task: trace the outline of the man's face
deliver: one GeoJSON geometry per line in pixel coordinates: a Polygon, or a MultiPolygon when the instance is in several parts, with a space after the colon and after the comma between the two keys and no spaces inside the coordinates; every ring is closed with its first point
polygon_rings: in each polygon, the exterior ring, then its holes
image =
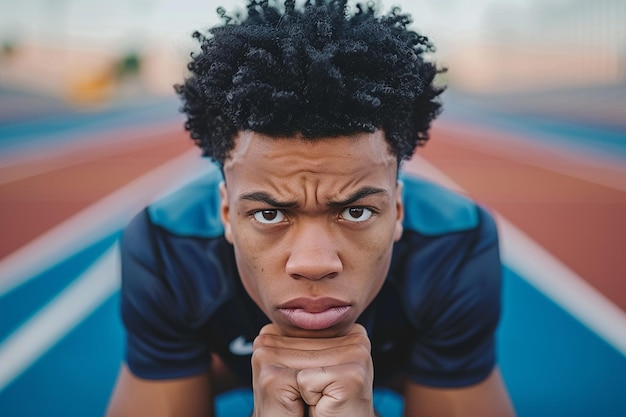
{"type": "Polygon", "coordinates": [[[250,296],[285,335],[303,337],[333,337],[343,334],[357,319],[381,288],[389,267],[393,244],[402,234],[402,213],[401,188],[397,182],[397,159],[390,154],[382,131],[349,136],[307,140],[296,138],[274,138],[252,132],[241,132],[236,139],[236,146],[224,164],[225,184],[221,188],[222,200],[221,213],[227,240],[234,245],[237,266],[244,286],[250,296]]]}

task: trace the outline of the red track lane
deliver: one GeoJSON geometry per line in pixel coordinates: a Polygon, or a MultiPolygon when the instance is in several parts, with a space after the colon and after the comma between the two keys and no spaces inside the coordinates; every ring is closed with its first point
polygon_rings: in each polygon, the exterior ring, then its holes
{"type": "MultiPolygon", "coordinates": [[[[460,134],[441,129],[434,129],[432,138],[426,146],[418,151],[420,155],[437,167],[469,193],[478,202],[500,213],[585,279],[622,309],[626,311],[626,282],[623,278],[626,270],[626,257],[623,252],[626,245],[626,193],[607,187],[542,168],[519,161],[520,155],[513,149],[509,155],[503,156],[501,148],[495,155],[485,151],[470,148],[471,144],[460,134]]],[[[538,155],[538,159],[546,159],[545,155],[538,155]]],[[[411,162],[406,167],[411,170],[411,162]]]]}
{"type": "MultiPolygon", "coordinates": [[[[82,161],[75,164],[68,163],[63,167],[0,185],[0,229],[2,233],[0,240],[0,259],[103,197],[162,164],[190,149],[193,145],[185,132],[181,130],[176,133],[151,134],[149,138],[134,139],[132,143],[114,145],[105,149],[97,148],[66,156],[74,161],[82,161]],[[84,153],[92,154],[85,157],[84,153]]],[[[37,162],[1,168],[0,175],[10,179],[14,173],[28,172],[30,164],[42,165],[52,161],[38,160],[37,162]]]]}

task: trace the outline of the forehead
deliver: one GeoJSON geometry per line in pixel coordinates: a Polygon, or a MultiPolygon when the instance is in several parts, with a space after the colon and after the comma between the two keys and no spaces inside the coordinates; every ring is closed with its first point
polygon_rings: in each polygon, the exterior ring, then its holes
{"type": "Polygon", "coordinates": [[[344,177],[352,175],[362,175],[366,172],[391,175],[395,178],[397,171],[397,159],[391,152],[381,130],[375,132],[325,138],[305,139],[298,137],[272,137],[254,132],[240,132],[235,139],[235,146],[223,166],[227,181],[244,177],[248,174],[255,175],[258,179],[261,175],[289,177],[306,175],[321,177],[344,177]]]}

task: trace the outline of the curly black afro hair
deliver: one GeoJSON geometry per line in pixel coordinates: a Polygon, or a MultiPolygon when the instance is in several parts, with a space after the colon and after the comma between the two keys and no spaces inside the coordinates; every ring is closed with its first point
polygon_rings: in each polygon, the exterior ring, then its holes
{"type": "Polygon", "coordinates": [[[278,137],[299,135],[310,139],[383,130],[391,151],[399,162],[410,158],[416,147],[427,142],[430,124],[440,111],[438,97],[444,90],[434,84],[435,75],[443,71],[425,59],[425,55],[435,49],[427,38],[407,28],[412,18],[395,7],[388,15],[378,16],[373,4],[357,4],[354,13],[350,13],[346,0],[309,0],[300,8],[293,1],[248,0],[247,15],[240,20],[226,15],[222,8],[217,9],[224,23],[209,30],[207,35],[197,32],[193,35],[200,43],[201,51],[191,54],[190,74],[183,84],[174,86],[183,101],[182,111],[187,115],[185,127],[204,154],[222,165],[234,145],[234,138],[238,131],[253,131],[278,137]]]}

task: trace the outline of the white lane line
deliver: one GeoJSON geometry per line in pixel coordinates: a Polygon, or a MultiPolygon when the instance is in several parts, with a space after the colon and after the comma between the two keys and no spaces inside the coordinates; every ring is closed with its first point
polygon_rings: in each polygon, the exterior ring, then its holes
{"type": "MultiPolygon", "coordinates": [[[[495,213],[499,231],[501,256],[504,263],[541,292],[594,332],[626,357],[626,313],[562,262],[500,214],[495,213]]],[[[407,170],[462,193],[467,194],[462,188],[424,158],[416,155],[408,166],[407,170]]]]}
{"type": "Polygon", "coordinates": [[[500,215],[496,216],[501,238],[501,251],[503,262],[541,292],[626,356],[626,313],[600,292],[589,284],[580,276],[547,251],[521,230],[500,215]]]}
{"type": "Polygon", "coordinates": [[[140,210],[156,196],[178,184],[185,179],[202,173],[212,166],[208,161],[200,158],[196,150],[192,149],[160,166],[88,207],[22,247],[0,261],[0,296],[29,280],[79,250],[94,243],[106,235],[120,230],[133,215],[140,210]]]}
{"type": "Polygon", "coordinates": [[[0,346],[0,393],[16,378],[32,365],[46,352],[119,289],[119,258],[117,245],[114,245],[77,279],[7,338],[0,346]]]}

